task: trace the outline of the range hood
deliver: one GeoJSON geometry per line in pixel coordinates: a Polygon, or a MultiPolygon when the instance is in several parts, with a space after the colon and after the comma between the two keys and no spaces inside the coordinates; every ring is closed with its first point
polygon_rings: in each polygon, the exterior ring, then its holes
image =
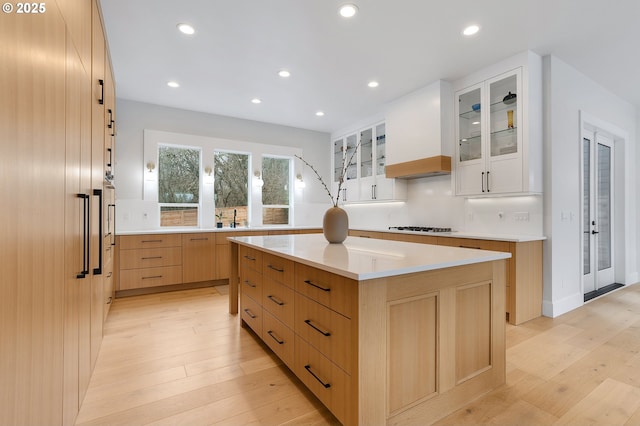
{"type": "Polygon", "coordinates": [[[406,95],[388,104],[385,112],[386,132],[386,160],[385,174],[387,178],[402,178],[409,179],[445,175],[451,174],[451,158],[454,146],[453,107],[453,91],[450,82],[439,80],[429,85],[406,95]]]}
{"type": "Polygon", "coordinates": [[[408,179],[446,175],[451,174],[451,156],[437,156],[414,160],[395,164],[387,165],[385,169],[385,174],[387,178],[403,178],[408,179]]]}

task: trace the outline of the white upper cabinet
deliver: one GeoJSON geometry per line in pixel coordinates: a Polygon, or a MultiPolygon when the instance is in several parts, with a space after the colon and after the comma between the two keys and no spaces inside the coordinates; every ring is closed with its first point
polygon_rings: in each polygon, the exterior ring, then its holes
{"type": "Polygon", "coordinates": [[[488,196],[533,194],[542,192],[542,111],[541,60],[530,51],[506,61],[509,66],[519,61],[522,65],[500,74],[475,83],[456,91],[455,98],[456,136],[455,171],[455,194],[461,196],[488,196]]]}
{"type": "Polygon", "coordinates": [[[336,192],[342,170],[346,169],[344,182],[341,191],[340,199],[341,203],[406,200],[406,182],[398,182],[394,179],[385,178],[386,158],[386,138],[385,123],[383,122],[360,130],[355,133],[342,137],[334,139],[333,146],[333,191],[336,192]],[[357,146],[356,155],[352,154],[357,146]]]}

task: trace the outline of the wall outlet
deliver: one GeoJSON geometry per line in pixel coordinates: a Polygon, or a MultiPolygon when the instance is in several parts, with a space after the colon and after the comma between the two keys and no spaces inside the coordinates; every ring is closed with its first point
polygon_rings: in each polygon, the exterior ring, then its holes
{"type": "Polygon", "coordinates": [[[514,220],[517,221],[528,221],[530,220],[529,213],[530,212],[514,212],[514,220]]]}

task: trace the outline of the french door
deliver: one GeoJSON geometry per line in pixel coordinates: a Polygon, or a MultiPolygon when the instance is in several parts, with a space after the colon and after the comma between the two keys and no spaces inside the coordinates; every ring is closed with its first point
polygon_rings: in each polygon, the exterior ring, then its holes
{"type": "Polygon", "coordinates": [[[595,291],[615,282],[613,248],[614,227],[613,218],[613,205],[614,147],[613,140],[596,132],[584,130],[583,134],[582,147],[582,197],[582,218],[583,278],[583,290],[585,294],[595,291]]]}

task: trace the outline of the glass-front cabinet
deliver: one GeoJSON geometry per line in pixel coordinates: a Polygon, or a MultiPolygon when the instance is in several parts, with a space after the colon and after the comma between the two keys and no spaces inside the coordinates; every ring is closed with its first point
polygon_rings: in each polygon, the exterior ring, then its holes
{"type": "Polygon", "coordinates": [[[406,181],[385,178],[386,158],[386,138],[385,123],[382,122],[349,135],[345,137],[334,139],[333,146],[333,193],[335,194],[342,171],[345,170],[345,178],[341,191],[340,199],[341,203],[406,199],[406,181]],[[353,150],[357,147],[356,155],[353,155],[353,150]]]}
{"type": "Polygon", "coordinates": [[[457,137],[456,162],[456,195],[493,195],[523,192],[523,168],[522,129],[518,126],[522,121],[522,72],[520,68],[456,92],[457,137]]]}

